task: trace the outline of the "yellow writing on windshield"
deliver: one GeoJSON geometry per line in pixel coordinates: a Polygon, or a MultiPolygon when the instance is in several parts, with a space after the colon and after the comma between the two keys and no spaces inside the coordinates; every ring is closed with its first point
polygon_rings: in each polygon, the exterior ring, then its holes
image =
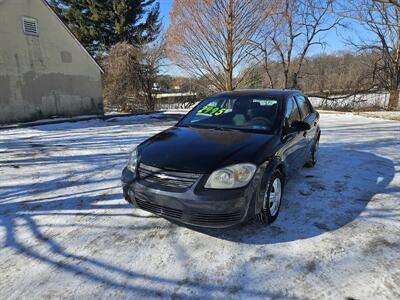
{"type": "Polygon", "coordinates": [[[199,110],[198,113],[202,113],[211,115],[218,116],[222,114],[226,111],[226,108],[222,108],[213,106],[205,106],[199,110]]]}

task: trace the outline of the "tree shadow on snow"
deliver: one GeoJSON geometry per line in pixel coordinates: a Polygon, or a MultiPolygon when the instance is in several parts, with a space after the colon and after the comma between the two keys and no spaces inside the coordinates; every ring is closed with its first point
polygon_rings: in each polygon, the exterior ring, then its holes
{"type": "Polygon", "coordinates": [[[130,116],[120,116],[103,120],[104,119],[94,119],[86,121],[81,121],[79,120],[61,123],[57,123],[45,125],[35,125],[33,124],[32,128],[41,131],[46,131],[50,132],[59,130],[61,127],[65,129],[79,129],[98,130],[99,127],[121,126],[128,125],[132,125],[136,124],[141,125],[146,123],[146,126],[161,125],[157,123],[166,122],[178,122],[185,114],[177,112],[179,113],[170,113],[166,114],[162,113],[147,114],[130,116]]]}
{"type": "MultiPolygon", "coordinates": [[[[85,282],[95,283],[100,288],[136,295],[131,298],[173,297],[172,298],[191,297],[190,289],[195,289],[201,293],[217,293],[227,291],[236,291],[237,287],[233,285],[223,286],[217,283],[189,278],[175,278],[168,275],[150,273],[141,271],[126,262],[135,260],[135,252],[128,252],[124,242],[141,244],[140,238],[150,243],[155,232],[163,229],[155,229],[153,219],[158,216],[137,214],[123,198],[119,182],[120,171],[126,163],[126,146],[143,141],[149,133],[144,131],[142,136],[117,135],[115,131],[98,134],[82,134],[82,129],[75,132],[66,132],[61,128],[57,130],[46,132],[35,138],[29,136],[10,139],[0,144],[0,148],[7,150],[1,152],[0,167],[10,169],[10,174],[20,180],[1,181],[0,198],[0,208],[1,250],[12,259],[3,260],[2,270],[12,276],[14,265],[23,260],[28,263],[36,261],[46,266],[53,277],[47,278],[34,268],[23,270],[30,272],[26,280],[43,280],[35,291],[36,295],[45,296],[47,282],[51,285],[57,276],[68,274],[85,282]],[[109,258],[96,254],[107,252],[110,248],[124,263],[114,257],[109,258]],[[143,221],[141,225],[137,222],[139,218],[143,221]],[[92,149],[96,151],[84,152],[92,149]]],[[[260,298],[282,297],[279,293],[242,288],[240,291],[251,297],[260,298]]],[[[12,291],[25,297],[32,291],[21,289],[12,291]]],[[[70,285],[69,281],[61,285],[65,297],[70,285]]],[[[170,235],[174,235],[175,225],[164,229],[170,235]]]]}
{"type": "MultiPolygon", "coordinates": [[[[129,205],[123,201],[120,187],[115,187],[119,174],[109,175],[107,169],[120,169],[126,160],[126,153],[108,153],[116,144],[124,147],[134,141],[128,136],[109,138],[105,135],[77,137],[70,133],[57,140],[57,132],[49,132],[32,146],[27,140],[14,140],[13,149],[21,152],[21,156],[10,161],[0,160],[3,164],[20,166],[21,176],[32,176],[28,171],[41,164],[53,166],[57,175],[43,180],[34,184],[27,183],[18,185],[12,182],[3,184],[4,190],[0,192],[0,225],[6,233],[1,246],[29,258],[33,259],[58,270],[111,289],[133,293],[142,297],[164,296],[174,298],[193,296],[187,288],[206,294],[238,290],[236,285],[222,286],[217,282],[196,280],[192,275],[182,280],[160,274],[154,275],[134,270],[133,266],[123,265],[97,257],[94,252],[80,255],[76,247],[69,247],[69,238],[76,242],[78,237],[73,238],[65,233],[57,238],[53,230],[66,228],[86,236],[88,243],[102,236],[111,236],[113,241],[118,241],[117,234],[123,241],[132,240],[136,233],[148,243],[156,230],[173,235],[177,235],[177,226],[154,228],[153,215],[146,217],[133,214],[129,205]],[[102,147],[103,153],[89,153],[73,152],[68,155],[56,152],[61,143],[67,145],[68,149],[76,150],[102,147]],[[57,173],[56,168],[69,163],[83,163],[87,168],[69,173],[57,173]],[[132,216],[129,228],[111,227],[107,220],[132,216]],[[82,215],[88,217],[82,224],[77,216],[72,224],[63,222],[63,218],[82,215]],[[29,231],[34,245],[26,240],[20,230],[29,231]],[[32,153],[32,148],[36,151],[43,150],[35,157],[25,156],[32,153]],[[42,148],[51,147],[52,155],[47,156],[42,148]],[[41,219],[40,216],[59,216],[60,219],[41,219]],[[92,224],[91,219],[103,218],[104,222],[92,224]],[[150,218],[140,224],[138,218],[150,218]],[[46,246],[47,252],[37,245],[46,246]],[[44,138],[46,147],[41,147],[44,138]],[[178,287],[172,296],[171,291],[178,287]]],[[[191,228],[217,238],[247,244],[268,244],[281,243],[310,238],[339,229],[358,218],[369,217],[380,217],[373,214],[362,214],[375,194],[399,192],[398,188],[388,186],[395,174],[393,161],[367,152],[345,149],[343,144],[334,144],[329,146],[322,146],[318,165],[312,169],[304,169],[287,185],[279,218],[272,226],[266,227],[250,222],[235,228],[222,230],[191,228]]],[[[239,291],[248,298],[282,298],[288,296],[242,287],[239,291]]],[[[118,255],[119,243],[96,246],[93,250],[104,251],[110,247],[118,255]]],[[[185,246],[175,243],[176,252],[185,251],[185,246]]],[[[134,253],[124,253],[123,256],[134,258],[134,253]]],[[[133,142],[139,142],[144,136],[133,142]]]]}
{"type": "MultiPolygon", "coordinates": [[[[254,221],[229,229],[203,229],[190,226],[190,228],[217,238],[248,244],[268,244],[288,242],[315,237],[326,232],[337,230],[359,217],[366,207],[376,194],[383,193],[399,192],[400,189],[387,187],[396,174],[393,161],[368,152],[348,150],[333,146],[321,146],[319,163],[312,169],[303,169],[291,180],[286,185],[279,217],[271,226],[260,226],[254,221]]],[[[375,217],[367,213],[365,217],[375,217]]]]}

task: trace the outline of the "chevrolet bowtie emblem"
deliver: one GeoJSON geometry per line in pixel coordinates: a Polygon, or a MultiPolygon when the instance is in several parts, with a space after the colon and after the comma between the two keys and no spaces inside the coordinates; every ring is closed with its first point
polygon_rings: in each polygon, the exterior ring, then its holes
{"type": "Polygon", "coordinates": [[[161,179],[170,179],[170,177],[166,175],[162,174],[154,174],[155,176],[161,179]]]}

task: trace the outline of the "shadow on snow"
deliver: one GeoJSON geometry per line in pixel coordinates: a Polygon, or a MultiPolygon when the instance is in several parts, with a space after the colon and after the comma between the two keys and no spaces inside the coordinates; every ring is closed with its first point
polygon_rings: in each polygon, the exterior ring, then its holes
{"type": "MultiPolygon", "coordinates": [[[[71,226],[83,231],[82,234],[91,235],[91,231],[102,230],[102,234],[111,236],[124,228],[118,227],[110,228],[104,225],[39,223],[34,219],[39,216],[81,216],[114,218],[131,217],[132,223],[129,228],[133,230],[153,230],[151,221],[155,216],[139,216],[130,210],[130,206],[122,202],[122,196],[119,187],[114,185],[118,177],[92,176],[106,168],[121,168],[126,158],[126,153],[114,153],[100,158],[101,166],[97,165],[101,154],[66,156],[39,156],[35,158],[22,156],[14,162],[10,161],[5,162],[28,168],[33,167],[37,164],[47,164],[56,166],[60,164],[85,162],[90,168],[70,174],[63,174],[33,187],[29,184],[16,186],[6,183],[2,185],[8,190],[1,193],[0,205],[1,225],[5,228],[6,234],[3,246],[65,272],[71,273],[93,282],[98,283],[113,289],[133,292],[143,295],[167,296],[172,294],[167,289],[154,289],[151,284],[161,284],[165,287],[171,288],[177,286],[196,289],[206,293],[230,290],[234,291],[237,286],[221,286],[217,283],[199,281],[191,279],[177,280],[162,276],[154,276],[132,271],[127,267],[123,267],[97,259],[91,255],[78,255],[71,251],[67,251],[65,247],[44,232],[43,228],[62,228],[71,226]],[[25,243],[16,233],[19,226],[26,228],[41,244],[46,245],[50,252],[44,252],[25,243]],[[41,194],[66,188],[77,187],[81,185],[84,189],[77,192],[46,196],[41,194]],[[113,278],[108,274],[118,274],[130,282],[123,282],[113,278]],[[149,218],[148,224],[142,225],[134,224],[140,218],[149,218]],[[18,201],[21,197],[33,196],[34,200],[18,201]],[[97,184],[107,184],[102,188],[93,188],[97,184]],[[135,284],[137,278],[141,283],[135,284]]],[[[371,153],[346,148],[346,144],[330,144],[329,146],[321,145],[320,160],[314,169],[304,169],[290,182],[286,185],[284,199],[279,218],[272,226],[264,227],[251,222],[235,228],[222,230],[190,228],[216,238],[247,244],[267,244],[282,243],[315,237],[324,233],[340,229],[358,218],[368,218],[391,217],[386,211],[372,211],[365,208],[376,194],[400,192],[399,188],[388,186],[396,174],[393,161],[371,153]]],[[[71,138],[72,147],[86,143],[83,147],[103,147],[106,151],[117,143],[124,146],[133,143],[130,136],[115,140],[102,136],[88,136],[86,140],[77,140],[73,137],[64,137],[59,141],[66,145],[71,138]]],[[[240,292],[249,297],[283,297],[284,295],[249,289],[241,287],[240,292]]],[[[26,147],[26,141],[16,141],[17,150],[29,152],[29,147],[40,148],[40,145],[26,147]]],[[[167,231],[174,233],[179,227],[165,222],[167,231]]],[[[177,290],[175,297],[190,297],[192,294],[177,290]]],[[[180,246],[177,252],[184,252],[184,247],[180,246]]],[[[56,134],[45,138],[52,141],[56,134]]]]}
{"type": "Polygon", "coordinates": [[[367,212],[360,216],[373,196],[380,193],[400,192],[400,189],[387,187],[396,174],[393,161],[368,152],[349,150],[334,146],[321,146],[319,163],[312,169],[304,168],[292,179],[286,185],[279,217],[271,226],[261,226],[252,221],[243,226],[224,229],[203,229],[190,226],[190,228],[217,238],[248,244],[266,244],[288,242],[315,237],[326,232],[337,230],[359,217],[375,217],[375,213],[367,212]]]}

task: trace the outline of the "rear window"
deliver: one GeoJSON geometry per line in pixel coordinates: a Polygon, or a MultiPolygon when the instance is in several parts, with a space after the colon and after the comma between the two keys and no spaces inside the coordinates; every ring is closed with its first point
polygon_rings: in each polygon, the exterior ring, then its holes
{"type": "Polygon", "coordinates": [[[303,120],[309,116],[313,111],[312,107],[309,101],[304,96],[300,95],[296,95],[295,97],[302,115],[303,119],[303,120]]]}
{"type": "Polygon", "coordinates": [[[300,113],[297,105],[293,97],[292,97],[288,99],[286,111],[285,116],[288,123],[289,128],[290,127],[294,121],[298,121],[301,120],[300,113]]]}

